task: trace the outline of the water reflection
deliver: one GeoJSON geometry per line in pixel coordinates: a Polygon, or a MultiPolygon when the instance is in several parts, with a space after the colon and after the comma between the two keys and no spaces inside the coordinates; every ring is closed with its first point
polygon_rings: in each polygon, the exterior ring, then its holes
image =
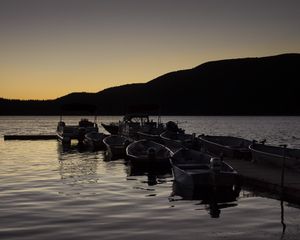
{"type": "Polygon", "coordinates": [[[68,147],[63,146],[58,143],[58,148],[57,148],[59,164],[59,172],[62,180],[64,180],[70,184],[94,183],[98,181],[99,177],[97,173],[98,164],[99,160],[103,160],[103,154],[100,152],[86,151],[78,145],[72,145],[68,147]]]}
{"type": "Polygon", "coordinates": [[[170,166],[156,166],[150,165],[152,166],[146,165],[139,165],[133,164],[130,160],[127,164],[127,175],[128,177],[139,176],[147,176],[147,180],[143,182],[149,185],[147,186],[153,186],[159,184],[164,183],[166,178],[172,177],[172,172],[170,166]]]}
{"type": "Polygon", "coordinates": [[[281,199],[280,203],[281,211],[281,218],[282,230],[281,239],[285,239],[284,238],[286,227],[286,225],[284,221],[284,203],[282,199],[281,199]]]}
{"type": "Polygon", "coordinates": [[[240,188],[232,189],[224,189],[217,191],[213,191],[210,187],[204,188],[187,188],[174,181],[173,183],[172,192],[170,200],[173,201],[175,200],[171,197],[179,196],[183,199],[180,200],[200,200],[200,203],[197,205],[204,205],[209,214],[213,218],[219,218],[221,213],[221,209],[238,206],[237,199],[239,196],[241,190],[240,188]]]}

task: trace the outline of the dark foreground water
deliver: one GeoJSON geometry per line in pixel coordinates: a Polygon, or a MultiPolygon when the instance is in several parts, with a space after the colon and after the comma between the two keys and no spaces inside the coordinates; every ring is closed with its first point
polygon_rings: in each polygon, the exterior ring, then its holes
{"type": "MultiPolygon", "coordinates": [[[[173,178],[169,171],[153,174],[134,171],[122,159],[115,161],[104,161],[104,152],[79,151],[74,147],[66,151],[55,140],[47,141],[3,141],[3,134],[53,134],[59,117],[0,117],[0,239],[127,239],[254,239],[300,239],[300,207],[284,202],[282,207],[280,201],[268,197],[264,194],[256,193],[242,189],[236,201],[216,204],[220,214],[218,218],[212,217],[212,206],[199,200],[186,200],[174,193],[173,178]],[[284,234],[282,220],[286,226],[284,234]]],[[[162,121],[174,120],[187,132],[201,134],[230,135],[259,140],[266,138],[268,143],[273,144],[287,143],[291,147],[300,148],[300,117],[163,117],[162,121]]],[[[79,117],[64,117],[67,124],[78,123],[79,117]]],[[[120,117],[100,117],[98,123],[121,119],[120,117]]]]}

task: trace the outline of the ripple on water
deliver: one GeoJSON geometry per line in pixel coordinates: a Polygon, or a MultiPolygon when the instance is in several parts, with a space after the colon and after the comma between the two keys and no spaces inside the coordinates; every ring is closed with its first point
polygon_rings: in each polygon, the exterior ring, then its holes
{"type": "MultiPolygon", "coordinates": [[[[154,175],[146,171],[132,173],[124,160],[105,162],[103,152],[78,151],[74,146],[66,152],[56,141],[0,141],[0,239],[73,239],[151,239],[156,238],[169,239],[298,239],[300,232],[299,207],[284,203],[284,221],[287,227],[282,238],[281,209],[280,202],[242,189],[237,201],[218,204],[219,218],[211,218],[213,206],[200,200],[185,200],[181,196],[173,195],[171,172],[154,175]]],[[[277,118],[265,117],[163,117],[163,120],[178,121],[187,132],[240,136],[250,139],[259,139],[266,138],[271,143],[277,144],[285,142],[293,146],[300,146],[300,118],[288,117],[277,118]]],[[[0,117],[0,134],[43,133],[51,133],[56,125],[58,117],[38,117],[38,119],[30,117],[0,117]]],[[[103,122],[118,121],[121,117],[103,117],[103,122]]],[[[68,117],[67,120],[76,124],[78,117],[68,117]]]]}

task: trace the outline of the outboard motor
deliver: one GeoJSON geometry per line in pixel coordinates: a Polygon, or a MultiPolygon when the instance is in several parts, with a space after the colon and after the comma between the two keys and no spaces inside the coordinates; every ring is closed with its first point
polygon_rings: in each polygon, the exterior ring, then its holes
{"type": "Polygon", "coordinates": [[[220,172],[222,165],[222,160],[219,158],[214,157],[210,159],[210,169],[214,171],[215,172],[220,172]]]}

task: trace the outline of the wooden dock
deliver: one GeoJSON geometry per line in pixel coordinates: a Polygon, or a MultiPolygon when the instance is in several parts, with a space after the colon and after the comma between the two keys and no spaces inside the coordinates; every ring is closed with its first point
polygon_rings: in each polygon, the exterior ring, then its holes
{"type": "Polygon", "coordinates": [[[264,191],[267,191],[273,194],[275,194],[278,199],[283,199],[283,200],[295,203],[300,204],[300,172],[298,172],[285,168],[284,173],[284,188],[281,187],[281,175],[282,169],[280,168],[265,165],[261,165],[244,160],[238,159],[233,159],[225,158],[224,161],[229,163],[231,166],[237,170],[241,177],[242,182],[244,186],[248,186],[252,188],[264,191]]]}
{"type": "Polygon", "coordinates": [[[4,135],[4,140],[52,140],[57,139],[57,136],[55,135],[4,135]]]}

